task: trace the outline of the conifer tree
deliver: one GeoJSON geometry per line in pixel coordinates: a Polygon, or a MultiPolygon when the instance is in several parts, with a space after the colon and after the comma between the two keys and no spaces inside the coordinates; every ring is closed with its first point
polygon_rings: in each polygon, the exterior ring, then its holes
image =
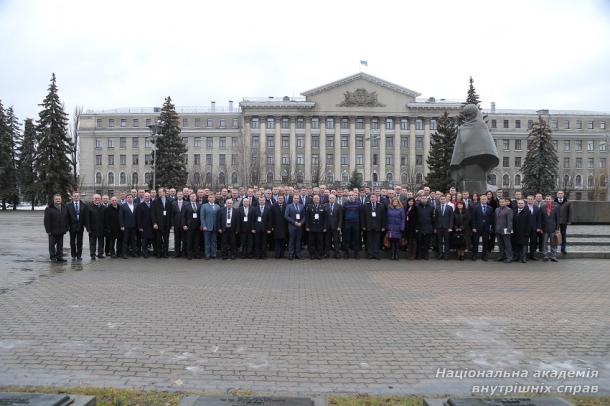
{"type": "Polygon", "coordinates": [[[180,134],[179,117],[172,102],[168,95],[161,110],[159,119],[161,122],[161,135],[156,140],[156,155],[154,159],[156,167],[156,182],[157,186],[170,187],[181,187],[186,184],[188,173],[186,169],[185,157],[187,152],[187,147],[182,141],[180,134]]]}
{"type": "Polygon", "coordinates": [[[18,181],[21,192],[25,199],[31,203],[31,209],[33,210],[38,201],[37,200],[37,194],[36,183],[37,177],[35,171],[34,162],[36,154],[36,130],[32,119],[25,119],[24,126],[23,139],[18,152],[19,159],[18,164],[18,181]]]}
{"type": "Polygon", "coordinates": [[[9,134],[9,138],[10,146],[9,144],[11,158],[9,170],[10,171],[9,178],[6,180],[10,189],[6,191],[9,196],[8,200],[12,205],[15,211],[19,202],[18,177],[17,164],[18,166],[18,150],[20,147],[22,140],[21,130],[20,129],[18,119],[15,114],[12,106],[7,110],[6,119],[7,119],[6,123],[9,134]]]}
{"type": "Polygon", "coordinates": [[[556,179],[558,175],[558,159],[556,151],[552,141],[552,132],[546,121],[540,115],[538,121],[534,123],[529,133],[528,138],[529,147],[521,170],[523,175],[523,191],[524,195],[539,193],[544,195],[549,194],[556,188],[556,179]]]}
{"type": "Polygon", "coordinates": [[[349,189],[359,188],[357,189],[359,189],[363,187],[363,177],[361,173],[360,173],[356,170],[354,170],[351,174],[349,181],[349,189]]]}
{"type": "Polygon", "coordinates": [[[438,120],[436,133],[431,134],[429,155],[427,161],[429,171],[426,180],[427,185],[434,190],[446,191],[454,184],[449,174],[449,169],[457,133],[457,127],[456,118],[450,117],[446,111],[438,120]]]}
{"type": "Polygon", "coordinates": [[[7,111],[5,110],[1,100],[0,102],[0,195],[2,210],[6,210],[8,202],[13,195],[13,190],[15,173],[11,157],[12,153],[11,148],[12,138],[8,121],[7,111]]]}

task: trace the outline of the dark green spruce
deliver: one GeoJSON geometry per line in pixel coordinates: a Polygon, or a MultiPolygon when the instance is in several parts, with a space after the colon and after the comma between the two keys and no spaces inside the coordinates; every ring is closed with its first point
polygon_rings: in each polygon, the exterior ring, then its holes
{"type": "Polygon", "coordinates": [[[24,123],[23,139],[18,152],[19,159],[18,164],[18,181],[20,189],[25,201],[30,201],[32,211],[38,202],[36,183],[37,179],[34,163],[36,155],[36,129],[32,119],[27,118],[24,123]]]}
{"type": "Polygon", "coordinates": [[[543,195],[550,194],[556,189],[556,179],[558,175],[558,159],[556,151],[552,141],[552,132],[547,123],[540,115],[538,121],[533,124],[528,136],[528,151],[521,169],[523,176],[523,189],[524,195],[542,193],[543,195]]]}
{"type": "Polygon", "coordinates": [[[186,184],[188,173],[186,167],[185,157],[187,152],[187,147],[182,141],[180,134],[181,131],[179,117],[169,96],[165,100],[160,115],[159,120],[163,122],[162,129],[162,135],[156,139],[156,154],[155,158],[156,166],[156,183],[157,187],[180,187],[186,184]]]}
{"type": "Polygon", "coordinates": [[[427,160],[429,171],[426,180],[427,185],[434,190],[439,190],[444,192],[455,184],[449,175],[449,169],[454,146],[457,134],[457,118],[449,116],[446,111],[439,119],[437,123],[437,130],[430,136],[430,148],[427,160]]]}

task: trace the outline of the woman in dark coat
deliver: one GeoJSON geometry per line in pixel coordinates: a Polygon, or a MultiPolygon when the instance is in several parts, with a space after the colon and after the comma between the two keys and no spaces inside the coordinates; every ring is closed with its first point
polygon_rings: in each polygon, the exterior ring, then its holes
{"type": "Polygon", "coordinates": [[[386,232],[390,242],[391,259],[398,260],[399,256],[400,240],[405,228],[405,212],[398,197],[393,197],[391,204],[386,213],[386,232]]]}
{"type": "Polygon", "coordinates": [[[406,223],[404,237],[407,241],[407,248],[409,251],[409,259],[414,259],[416,254],[416,232],[418,221],[415,199],[411,197],[407,199],[405,210],[405,221],[406,223]]]}
{"type": "Polygon", "coordinates": [[[524,202],[520,200],[517,207],[514,209],[513,222],[513,256],[515,260],[519,260],[523,263],[526,263],[528,242],[529,242],[530,228],[530,212],[528,208],[526,208],[524,202]]]}
{"type": "Polygon", "coordinates": [[[470,235],[470,216],[469,211],[465,209],[463,201],[457,201],[454,213],[453,245],[457,252],[458,259],[462,261],[464,260],[464,251],[466,250],[467,244],[466,238],[470,235]]]}

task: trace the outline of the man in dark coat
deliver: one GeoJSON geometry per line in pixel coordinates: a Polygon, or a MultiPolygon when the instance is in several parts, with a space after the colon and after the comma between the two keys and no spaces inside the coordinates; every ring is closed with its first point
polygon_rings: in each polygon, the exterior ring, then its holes
{"type": "Polygon", "coordinates": [[[350,258],[350,251],[353,251],[355,260],[359,258],[359,253],[362,246],[360,234],[361,232],[360,222],[361,214],[360,216],[361,204],[357,197],[357,192],[352,191],[348,193],[348,199],[343,204],[343,218],[342,241],[346,259],[350,258]]]}
{"type": "Polygon", "coordinates": [[[157,250],[156,254],[158,258],[168,258],[169,254],[169,236],[171,227],[172,213],[172,205],[169,199],[166,198],[165,188],[160,188],[158,192],[158,198],[154,200],[151,206],[151,217],[156,239],[156,246],[157,250]]]}
{"type": "Polygon", "coordinates": [[[567,225],[571,223],[571,203],[564,195],[564,191],[558,191],[557,196],[554,201],[559,207],[559,226],[562,239],[561,242],[561,253],[565,255],[567,253],[566,250],[567,240],[566,242],[567,232],[567,225]]]}
{"type": "Polygon", "coordinates": [[[186,236],[182,227],[182,220],[187,203],[184,200],[184,195],[182,191],[178,191],[176,195],[177,197],[171,204],[172,223],[174,231],[174,257],[186,256],[186,236]]]}
{"type": "Polygon", "coordinates": [[[513,211],[508,206],[508,199],[500,198],[499,201],[499,206],[495,211],[494,223],[495,233],[497,237],[500,253],[497,261],[503,261],[506,263],[511,263],[513,259],[511,237],[513,230],[513,211]]]}
{"type": "Polygon", "coordinates": [[[326,206],[327,230],[325,237],[325,256],[329,256],[331,248],[334,250],[334,258],[340,258],[341,254],[341,245],[340,236],[343,223],[343,208],[341,204],[336,203],[336,196],[332,193],[329,198],[329,202],[326,206]]]}
{"type": "Polygon", "coordinates": [[[516,207],[513,213],[513,255],[515,260],[519,260],[523,263],[527,263],[527,255],[531,224],[530,220],[531,216],[529,209],[525,205],[525,201],[519,198],[516,202],[516,207]]]}
{"type": "Polygon", "coordinates": [[[118,200],[116,197],[112,197],[109,206],[104,209],[104,232],[106,240],[106,247],[108,250],[107,254],[114,258],[121,255],[122,239],[118,240],[121,234],[119,216],[120,207],[118,204],[118,200]]]}
{"type": "Polygon", "coordinates": [[[308,248],[310,256],[310,259],[321,259],[324,254],[324,234],[326,233],[327,227],[326,210],[320,203],[320,195],[314,195],[311,203],[305,208],[305,227],[308,234],[308,248]]]}
{"type": "Polygon", "coordinates": [[[417,222],[416,226],[416,230],[417,248],[416,259],[429,259],[429,254],[431,237],[434,229],[435,209],[429,204],[427,196],[421,196],[420,203],[416,207],[417,222]]]}
{"type": "Polygon", "coordinates": [[[527,203],[525,207],[530,213],[529,217],[530,221],[529,248],[528,259],[536,261],[536,249],[538,242],[539,237],[541,234],[540,213],[540,209],[536,203],[533,195],[529,195],[527,198],[527,203]]]}
{"type": "Polygon", "coordinates": [[[559,210],[559,206],[555,203],[550,195],[545,196],[545,204],[541,208],[541,229],[544,234],[543,243],[544,261],[550,261],[557,262],[556,254],[557,246],[554,240],[554,235],[560,228],[559,210]]]}
{"type": "Polygon", "coordinates": [[[272,206],[271,213],[273,234],[275,254],[275,258],[283,258],[286,245],[287,235],[288,237],[287,223],[284,217],[286,207],[284,195],[278,195],[276,203],[272,206]]]}
{"type": "Polygon", "coordinates": [[[137,227],[141,235],[142,244],[141,249],[143,257],[147,258],[149,254],[148,246],[151,244],[154,238],[154,232],[151,213],[152,209],[151,208],[150,194],[145,192],[143,202],[138,205],[136,209],[136,219],[137,227]]]}
{"type": "Polygon", "coordinates": [[[287,206],[284,212],[284,217],[288,225],[289,240],[288,245],[288,259],[292,260],[295,258],[299,259],[300,257],[302,232],[305,220],[304,217],[304,205],[300,203],[300,197],[296,192],[293,196],[292,203],[287,206]]]}
{"type": "Polygon", "coordinates": [[[200,247],[201,225],[199,216],[200,208],[199,204],[197,202],[197,195],[194,193],[190,193],[189,202],[185,202],[185,207],[183,207],[183,216],[181,222],[184,233],[186,237],[186,254],[189,260],[195,258],[200,259],[200,247]]]}
{"type": "Polygon", "coordinates": [[[131,193],[126,195],[126,202],[119,208],[119,221],[121,230],[123,234],[122,258],[127,259],[128,254],[133,257],[137,256],[139,250],[136,246],[137,225],[136,222],[135,210],[137,206],[133,200],[133,196],[131,193]]]}
{"type": "Polygon", "coordinates": [[[258,199],[259,204],[252,208],[253,225],[252,229],[254,238],[254,255],[259,259],[266,259],[267,243],[267,239],[272,231],[272,226],[271,205],[262,197],[258,199]]]}
{"type": "Polygon", "coordinates": [[[480,200],[480,204],[473,209],[471,218],[473,238],[472,261],[476,260],[478,255],[479,244],[481,244],[482,250],[482,254],[481,258],[486,262],[489,246],[489,241],[491,237],[491,233],[494,228],[494,209],[488,203],[488,199],[486,195],[481,195],[480,200]]]}
{"type": "Polygon", "coordinates": [[[96,246],[97,248],[97,258],[104,258],[104,211],[105,209],[101,203],[101,197],[98,193],[93,196],[93,201],[88,210],[86,226],[89,236],[89,247],[91,260],[96,260],[96,246]]]}
{"type": "Polygon", "coordinates": [[[454,216],[453,209],[447,202],[445,196],[440,196],[440,205],[437,207],[435,215],[435,229],[437,237],[438,255],[438,259],[443,259],[448,260],[449,248],[449,237],[453,228],[454,216]]]}
{"type": "Polygon", "coordinates": [[[222,259],[226,259],[228,258],[235,259],[237,254],[237,237],[239,233],[239,229],[240,221],[237,209],[233,207],[233,200],[229,197],[225,202],[225,207],[221,208],[218,213],[218,231],[221,237],[221,251],[222,259]]]}
{"type": "Polygon", "coordinates": [[[66,207],[62,203],[61,195],[57,194],[53,196],[53,203],[46,208],[44,214],[44,223],[45,231],[48,235],[49,253],[51,261],[62,262],[67,262],[63,257],[63,236],[68,231],[69,225],[69,221],[66,207]]]}
{"type": "Polygon", "coordinates": [[[381,235],[385,230],[386,222],[386,211],[385,206],[377,201],[378,197],[376,193],[371,194],[369,199],[370,201],[361,208],[361,220],[362,228],[366,235],[368,259],[380,259],[379,254],[381,235]]]}
{"type": "Polygon", "coordinates": [[[256,219],[253,214],[255,209],[251,205],[250,198],[246,197],[241,202],[242,206],[238,210],[240,241],[241,258],[251,258],[253,255],[254,223],[256,219]]]}
{"type": "Polygon", "coordinates": [[[80,192],[72,192],[72,202],[67,205],[66,207],[69,223],[70,247],[72,260],[82,260],[83,235],[87,219],[87,205],[82,203],[80,200],[80,192]]]}

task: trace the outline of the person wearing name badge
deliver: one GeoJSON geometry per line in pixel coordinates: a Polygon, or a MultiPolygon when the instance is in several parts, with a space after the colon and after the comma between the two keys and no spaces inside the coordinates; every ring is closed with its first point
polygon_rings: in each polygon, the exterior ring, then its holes
{"type": "Polygon", "coordinates": [[[129,254],[132,257],[136,257],[138,250],[136,246],[137,243],[136,238],[137,232],[135,212],[136,205],[133,200],[133,194],[130,193],[126,195],[126,202],[119,208],[119,219],[120,229],[123,234],[122,258],[127,259],[129,254]]]}
{"type": "Polygon", "coordinates": [[[452,205],[451,207],[446,196],[440,195],[440,203],[437,207],[435,215],[435,231],[437,236],[438,258],[448,260],[450,236],[453,228],[454,216],[452,205]]]}
{"type": "Polygon", "coordinates": [[[250,198],[246,197],[241,200],[241,207],[238,208],[240,240],[240,253],[242,258],[251,258],[253,254],[253,238],[254,236],[252,232],[256,218],[253,217],[254,210],[251,204],[250,198]]]}
{"type": "Polygon", "coordinates": [[[186,234],[182,228],[182,219],[184,215],[184,210],[186,210],[187,203],[184,199],[184,191],[178,191],[175,200],[171,202],[172,223],[174,231],[174,257],[179,257],[186,256],[186,234]]]}
{"type": "Polygon", "coordinates": [[[327,220],[325,208],[320,203],[320,196],[316,194],[312,197],[312,202],[307,207],[305,213],[305,226],[308,233],[308,248],[310,256],[310,259],[321,259],[324,253],[324,234],[326,233],[327,225],[327,220]]]}
{"type": "Polygon", "coordinates": [[[300,252],[301,242],[304,220],[304,209],[303,204],[300,203],[300,195],[296,192],[293,196],[291,204],[287,206],[284,216],[288,224],[289,243],[288,244],[288,259],[292,260],[295,258],[300,259],[300,252]]]}
{"type": "Polygon", "coordinates": [[[273,242],[275,253],[275,258],[283,258],[286,247],[286,243],[288,234],[287,227],[287,223],[284,217],[286,206],[284,195],[278,195],[276,203],[272,206],[271,210],[273,242]]]}
{"type": "Polygon", "coordinates": [[[91,260],[96,260],[96,250],[97,252],[97,258],[105,258],[104,253],[104,211],[105,209],[101,203],[101,197],[98,193],[93,196],[93,201],[87,211],[86,226],[89,236],[89,245],[91,260]]]}
{"type": "Polygon", "coordinates": [[[66,208],[68,215],[71,256],[73,261],[78,260],[82,260],[83,236],[86,224],[87,216],[87,206],[80,201],[80,192],[72,192],[72,202],[67,205],[66,208]]]}
{"type": "MultiPolygon", "coordinates": [[[[151,244],[153,243],[155,237],[151,214],[151,198],[150,193],[144,193],[144,201],[136,207],[136,219],[137,227],[140,232],[141,238],[141,246],[142,256],[146,259],[149,255],[149,245],[153,245],[154,250],[156,245],[151,244]]],[[[157,251],[153,251],[155,255],[157,251]]]]}
{"type": "Polygon", "coordinates": [[[200,207],[201,227],[203,232],[204,242],[204,251],[205,259],[207,260],[216,258],[217,243],[217,233],[218,229],[217,218],[220,207],[215,202],[216,196],[212,193],[208,195],[207,202],[200,207]]]}
{"type": "Polygon", "coordinates": [[[267,244],[267,240],[272,231],[271,205],[265,198],[259,198],[258,201],[259,204],[251,209],[254,220],[252,231],[254,238],[254,256],[259,259],[266,259],[267,244]]]}
{"type": "Polygon", "coordinates": [[[499,262],[511,263],[513,258],[512,249],[513,219],[513,211],[509,208],[507,199],[503,198],[499,198],[499,206],[495,212],[495,230],[500,250],[499,258],[496,260],[499,262]]]}
{"type": "Polygon", "coordinates": [[[229,198],[225,201],[225,207],[221,208],[218,213],[218,230],[221,237],[221,253],[223,261],[229,258],[233,260],[236,259],[237,251],[237,237],[239,233],[239,228],[240,224],[238,210],[232,206],[234,205],[233,199],[229,198]]]}
{"type": "Polygon", "coordinates": [[[159,188],[158,193],[158,198],[152,202],[151,216],[155,233],[157,252],[157,258],[169,258],[169,239],[172,217],[172,205],[170,201],[166,196],[166,192],[164,188],[159,188]]]}
{"type": "Polygon", "coordinates": [[[378,202],[378,197],[376,193],[372,193],[369,198],[369,202],[364,205],[361,210],[361,222],[363,231],[366,233],[366,242],[368,257],[368,259],[380,259],[379,253],[381,238],[381,233],[385,232],[386,222],[386,217],[385,206],[378,202]]]}
{"type": "Polygon", "coordinates": [[[325,249],[324,256],[328,257],[332,248],[334,251],[334,258],[341,258],[341,232],[343,225],[343,206],[337,202],[336,195],[330,193],[328,205],[326,205],[327,231],[325,241],[325,249]]]}
{"type": "Polygon", "coordinates": [[[189,202],[187,202],[182,220],[182,226],[183,230],[186,234],[186,253],[189,260],[195,258],[200,259],[200,251],[199,247],[200,243],[200,224],[199,209],[200,207],[197,202],[197,196],[195,193],[191,193],[189,197],[189,202]]]}
{"type": "Polygon", "coordinates": [[[56,262],[67,262],[63,257],[63,239],[64,235],[69,229],[69,222],[66,208],[62,203],[62,198],[60,194],[55,194],[53,197],[53,202],[46,207],[44,213],[44,227],[48,237],[48,241],[50,260],[56,262]]]}

